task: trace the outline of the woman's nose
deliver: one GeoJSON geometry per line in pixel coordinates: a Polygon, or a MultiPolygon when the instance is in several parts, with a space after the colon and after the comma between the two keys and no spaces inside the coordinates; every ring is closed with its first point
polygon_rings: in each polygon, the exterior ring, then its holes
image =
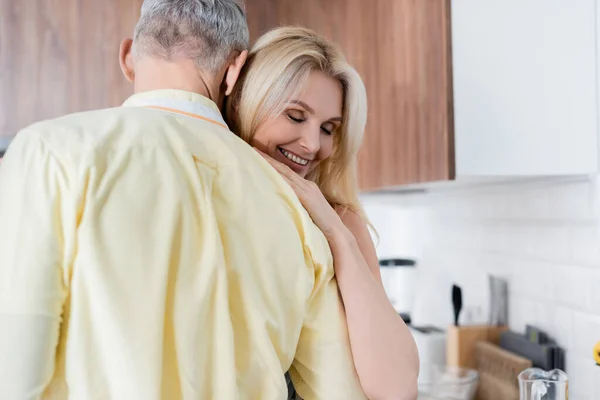
{"type": "Polygon", "coordinates": [[[304,150],[309,154],[314,155],[320,150],[321,132],[320,126],[316,128],[312,127],[310,129],[306,129],[301,138],[300,143],[304,150]]]}

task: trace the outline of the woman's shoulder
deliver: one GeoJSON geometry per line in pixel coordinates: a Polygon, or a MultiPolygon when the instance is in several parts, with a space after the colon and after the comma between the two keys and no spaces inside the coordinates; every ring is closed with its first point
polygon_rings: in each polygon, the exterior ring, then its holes
{"type": "Polygon", "coordinates": [[[339,205],[333,207],[346,227],[352,233],[365,260],[376,277],[380,280],[379,269],[379,265],[375,247],[368,223],[364,216],[359,212],[347,206],[339,205]]]}
{"type": "Polygon", "coordinates": [[[363,230],[363,229],[368,231],[366,222],[362,215],[348,206],[340,204],[334,204],[333,207],[334,209],[346,226],[349,229],[354,232],[356,230],[363,230]]]}
{"type": "Polygon", "coordinates": [[[372,238],[369,230],[367,221],[361,213],[345,205],[334,205],[334,208],[347,229],[351,231],[359,243],[372,243],[372,238]]]}

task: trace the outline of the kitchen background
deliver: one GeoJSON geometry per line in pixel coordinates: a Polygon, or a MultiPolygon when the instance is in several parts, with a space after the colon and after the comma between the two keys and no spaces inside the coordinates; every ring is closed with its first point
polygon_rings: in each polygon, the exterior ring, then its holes
{"type": "Polygon", "coordinates": [[[416,257],[418,274],[412,318],[414,324],[446,327],[452,323],[451,287],[454,282],[462,287],[465,296],[462,307],[471,309],[473,319],[481,318],[488,306],[487,273],[507,278],[509,285],[509,325],[512,331],[524,333],[526,324],[532,324],[552,335],[566,351],[566,370],[570,378],[569,399],[600,399],[600,368],[593,363],[591,350],[600,337],[600,230],[599,220],[600,200],[597,178],[581,176],[577,177],[514,181],[492,184],[466,184],[460,187],[436,187],[420,193],[373,195],[363,197],[367,213],[379,233],[378,254],[381,258],[416,257]]]}
{"type": "MultiPolygon", "coordinates": [[[[545,331],[565,349],[570,399],[585,400],[600,399],[600,367],[593,361],[592,348],[600,339],[600,121],[600,0],[246,0],[252,39],[280,23],[310,26],[340,44],[365,81],[369,97],[369,120],[360,159],[359,175],[365,209],[378,232],[379,258],[409,258],[418,261],[411,316],[414,324],[447,327],[452,323],[451,286],[459,284],[464,292],[464,318],[474,323],[485,319],[489,311],[488,273],[507,278],[509,285],[509,328],[522,334],[529,323],[545,331]]],[[[117,60],[119,41],[132,34],[142,0],[5,0],[0,3],[0,144],[8,142],[18,129],[34,121],[71,112],[120,105],[132,90],[122,77],[117,60]]]]}

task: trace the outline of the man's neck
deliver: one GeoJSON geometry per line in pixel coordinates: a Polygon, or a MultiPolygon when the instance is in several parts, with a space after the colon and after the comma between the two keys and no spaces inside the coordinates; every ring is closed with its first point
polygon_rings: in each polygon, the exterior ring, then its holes
{"type": "Polygon", "coordinates": [[[219,93],[212,86],[206,77],[201,76],[203,75],[194,62],[190,60],[186,60],[171,62],[155,59],[143,58],[136,67],[134,89],[135,93],[145,92],[153,90],[174,89],[187,91],[199,94],[213,100],[215,103],[219,101],[219,93]]]}

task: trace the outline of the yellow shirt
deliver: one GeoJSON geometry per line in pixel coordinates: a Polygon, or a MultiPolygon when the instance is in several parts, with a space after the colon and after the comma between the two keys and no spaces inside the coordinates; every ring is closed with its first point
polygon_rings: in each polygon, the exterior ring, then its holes
{"type": "Polygon", "coordinates": [[[286,399],[287,391],[284,373],[289,369],[298,393],[306,400],[364,399],[351,358],[344,314],[333,273],[331,254],[326,241],[287,184],[255,151],[226,128],[214,103],[198,94],[166,89],[134,95],[122,107],[75,114],[35,124],[21,131],[12,143],[0,169],[0,400],[69,399],[81,400],[286,399]]]}

